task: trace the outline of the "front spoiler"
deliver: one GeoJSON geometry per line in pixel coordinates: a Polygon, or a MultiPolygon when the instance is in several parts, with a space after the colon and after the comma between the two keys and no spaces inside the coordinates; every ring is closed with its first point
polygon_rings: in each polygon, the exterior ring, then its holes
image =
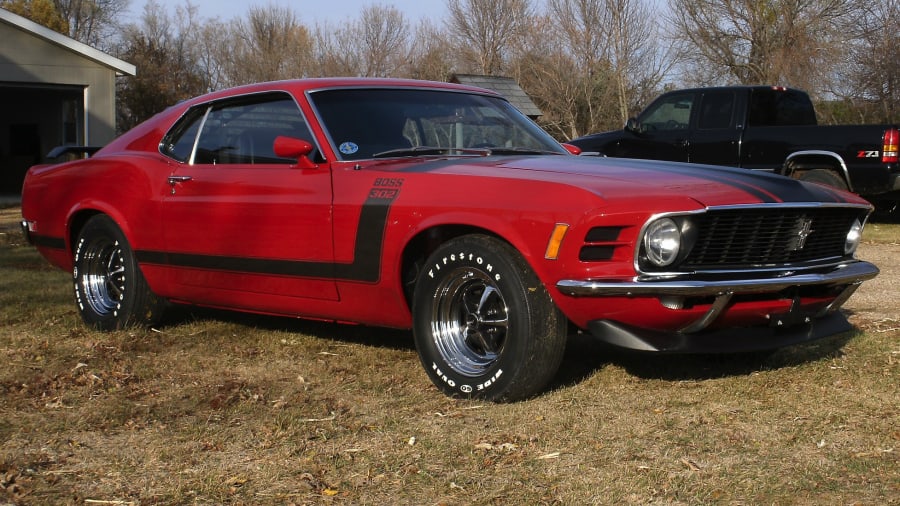
{"type": "Polygon", "coordinates": [[[734,353],[772,350],[787,346],[811,342],[851,330],[854,328],[840,312],[835,312],[807,323],[788,327],[762,327],[732,328],[694,334],[674,333],[662,333],[629,327],[607,320],[596,320],[588,323],[588,330],[593,336],[606,343],[619,347],[633,350],[663,353],[734,353]]]}

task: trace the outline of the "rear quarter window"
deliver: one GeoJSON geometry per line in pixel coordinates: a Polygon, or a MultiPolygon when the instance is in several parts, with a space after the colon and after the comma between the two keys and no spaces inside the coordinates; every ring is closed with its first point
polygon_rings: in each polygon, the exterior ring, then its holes
{"type": "Polygon", "coordinates": [[[816,121],[814,109],[809,97],[805,94],[794,90],[764,89],[753,90],[751,95],[748,126],[796,126],[815,125],[816,121]]]}

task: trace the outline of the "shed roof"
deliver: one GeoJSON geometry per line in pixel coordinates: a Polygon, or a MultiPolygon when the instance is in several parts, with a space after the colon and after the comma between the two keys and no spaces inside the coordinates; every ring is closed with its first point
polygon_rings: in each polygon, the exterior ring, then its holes
{"type": "Polygon", "coordinates": [[[506,98],[517,108],[526,115],[532,117],[537,117],[542,115],[541,111],[514,79],[508,77],[498,76],[463,74],[454,74],[451,78],[451,82],[481,87],[497,92],[506,98]]]}
{"type": "Polygon", "coordinates": [[[36,36],[95,62],[110,68],[120,75],[128,75],[132,76],[136,74],[136,67],[133,65],[57,32],[7,10],[0,8],[0,21],[4,22],[36,36]]]}

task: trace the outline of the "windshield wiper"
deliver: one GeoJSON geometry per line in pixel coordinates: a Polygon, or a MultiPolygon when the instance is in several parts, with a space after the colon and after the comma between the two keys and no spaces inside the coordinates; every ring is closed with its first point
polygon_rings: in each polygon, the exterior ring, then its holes
{"type": "Polygon", "coordinates": [[[490,154],[495,155],[523,154],[542,155],[560,155],[565,153],[555,151],[521,147],[494,147],[489,148],[490,154]]]}
{"type": "Polygon", "coordinates": [[[491,153],[491,149],[471,148],[455,148],[427,146],[417,146],[413,147],[393,149],[373,154],[373,158],[431,155],[450,155],[454,154],[469,155],[487,156],[491,153]]]}

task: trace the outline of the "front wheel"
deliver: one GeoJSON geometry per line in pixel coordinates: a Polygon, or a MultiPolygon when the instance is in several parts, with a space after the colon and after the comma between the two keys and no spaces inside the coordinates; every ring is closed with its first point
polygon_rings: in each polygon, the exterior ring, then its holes
{"type": "Polygon", "coordinates": [[[112,219],[104,215],[96,215],[88,220],[76,239],[73,275],[76,301],[81,317],[85,323],[100,330],[115,330],[134,325],[150,325],[157,322],[161,316],[164,302],[151,292],[139,268],[133,252],[124,235],[112,219]]]}
{"type": "Polygon", "coordinates": [[[413,300],[414,338],[419,356],[432,382],[447,395],[478,398],[496,401],[514,401],[532,396],[544,388],[556,372],[562,359],[567,335],[567,320],[556,307],[543,285],[518,252],[507,243],[485,235],[467,235],[442,244],[429,258],[417,281],[413,300]]]}

